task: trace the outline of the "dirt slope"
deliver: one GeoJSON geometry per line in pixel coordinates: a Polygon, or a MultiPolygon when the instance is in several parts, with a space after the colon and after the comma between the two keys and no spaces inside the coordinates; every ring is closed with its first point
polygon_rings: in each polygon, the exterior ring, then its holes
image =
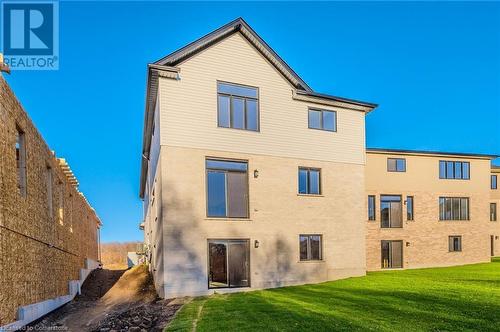
{"type": "Polygon", "coordinates": [[[82,286],[82,294],[63,307],[45,317],[32,326],[34,330],[53,329],[71,331],[161,331],[181,305],[171,303],[167,300],[160,300],[157,296],[149,273],[146,266],[141,265],[128,270],[109,270],[105,269],[93,271],[82,286]]]}

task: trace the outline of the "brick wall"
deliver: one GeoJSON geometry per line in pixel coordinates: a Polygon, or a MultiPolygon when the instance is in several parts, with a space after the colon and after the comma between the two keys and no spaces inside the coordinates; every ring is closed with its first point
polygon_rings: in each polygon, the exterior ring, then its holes
{"type": "Polygon", "coordinates": [[[84,267],[85,258],[98,260],[98,242],[97,238],[99,219],[84,197],[71,182],[11,90],[4,79],[0,76],[0,251],[0,326],[16,320],[17,307],[68,294],[68,281],[79,279],[79,269],[84,267]],[[27,193],[23,198],[18,188],[15,145],[17,126],[25,133],[27,193]],[[49,213],[47,167],[52,169],[52,190],[53,212],[49,213]]]}
{"type": "MultiPolygon", "coordinates": [[[[367,271],[381,270],[381,240],[403,240],[403,268],[419,268],[470,264],[490,261],[491,247],[491,235],[499,235],[494,222],[489,221],[490,179],[490,162],[488,158],[434,155],[375,153],[368,152],[367,156],[366,175],[366,194],[376,196],[376,220],[366,221],[366,245],[367,271]],[[439,221],[439,197],[468,197],[470,205],[469,211],[470,221],[439,221]],[[402,228],[381,228],[381,210],[380,195],[402,195],[402,228]],[[470,163],[470,180],[447,180],[439,178],[439,160],[465,161],[470,163]],[[387,172],[387,158],[404,158],[406,162],[406,172],[387,172]],[[462,236],[462,252],[449,252],[448,236],[462,236]],[[404,203],[408,196],[414,196],[414,220],[407,222],[407,207],[404,203]]],[[[500,241],[495,240],[498,247],[500,241]]]]}

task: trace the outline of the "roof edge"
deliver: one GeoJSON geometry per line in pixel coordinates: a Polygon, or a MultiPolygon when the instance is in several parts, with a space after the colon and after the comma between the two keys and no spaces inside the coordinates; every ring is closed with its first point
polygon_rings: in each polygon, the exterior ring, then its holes
{"type": "Polygon", "coordinates": [[[454,152],[434,151],[430,150],[417,150],[397,149],[375,148],[366,148],[366,153],[374,153],[389,154],[393,153],[398,154],[411,154],[441,156],[445,156],[468,157],[472,157],[478,159],[486,159],[490,160],[495,159],[499,157],[499,155],[487,154],[472,153],[454,152]]]}
{"type": "Polygon", "coordinates": [[[309,96],[328,100],[344,103],[370,108],[370,111],[374,110],[379,105],[374,103],[361,101],[353,99],[345,98],[331,95],[322,93],[318,93],[313,91],[301,91],[297,90],[297,94],[309,96]]]}
{"type": "Polygon", "coordinates": [[[295,88],[299,88],[305,91],[312,91],[305,81],[271,48],[250,26],[243,18],[240,17],[201,37],[181,48],[154,62],[157,65],[169,65],[174,66],[225,38],[235,33],[239,32],[269,61],[285,76],[295,88]]]}

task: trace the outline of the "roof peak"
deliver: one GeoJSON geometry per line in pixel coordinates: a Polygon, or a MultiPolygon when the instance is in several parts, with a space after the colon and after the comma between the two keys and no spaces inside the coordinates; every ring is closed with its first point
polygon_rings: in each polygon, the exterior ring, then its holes
{"type": "Polygon", "coordinates": [[[300,90],[311,92],[313,91],[299,76],[250,26],[241,16],[224,25],[164,57],[153,63],[157,65],[175,66],[205,49],[235,33],[239,32],[269,61],[281,72],[294,87],[300,90]]]}

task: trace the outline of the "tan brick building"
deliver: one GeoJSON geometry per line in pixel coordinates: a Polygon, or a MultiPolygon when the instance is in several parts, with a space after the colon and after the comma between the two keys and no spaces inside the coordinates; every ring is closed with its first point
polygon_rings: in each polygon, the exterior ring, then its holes
{"type": "MultiPolygon", "coordinates": [[[[365,270],[452,265],[483,262],[490,260],[490,234],[497,234],[495,223],[489,221],[490,183],[490,156],[365,150],[365,115],[377,105],[314,92],[242,19],[237,19],[149,66],[144,127],[140,195],[144,202],[144,235],[156,287],[162,297],[210,294],[318,282],[365,274],[365,270]],[[460,168],[470,179],[439,180],[441,161],[460,168]],[[387,172],[388,159],[406,159],[405,172],[387,172]],[[384,218],[398,228],[381,228],[380,198],[384,205],[384,218]],[[412,221],[406,221],[408,195],[414,199],[412,221]],[[367,194],[373,202],[373,220],[367,221],[367,194]],[[441,212],[444,219],[452,219],[455,212],[460,220],[439,221],[441,212]]],[[[390,167],[396,170],[402,168],[401,161],[391,160],[390,167]]]]}
{"type": "MultiPolygon", "coordinates": [[[[367,149],[366,176],[367,209],[366,222],[366,238],[367,270],[376,270],[387,268],[413,268],[456,265],[490,261],[491,251],[490,237],[500,235],[498,222],[490,221],[489,204],[491,195],[490,182],[491,159],[496,156],[482,155],[376,149],[367,149]]],[[[500,244],[498,240],[494,238],[493,246],[500,244]]]]}
{"type": "Polygon", "coordinates": [[[490,219],[491,221],[490,226],[491,256],[500,256],[500,215],[499,217],[500,209],[500,191],[499,187],[500,173],[500,166],[492,166],[491,170],[490,179],[491,196],[490,205],[490,219]]]}
{"type": "Polygon", "coordinates": [[[9,328],[16,328],[70,300],[90,269],[96,266],[98,258],[98,230],[101,223],[95,212],[77,187],[77,182],[66,161],[55,157],[5,81],[0,74],[0,253],[0,327],[9,328]]]}
{"type": "Polygon", "coordinates": [[[316,93],[292,71],[243,20],[238,19],[150,66],[145,120],[143,165],[141,176],[141,195],[144,199],[145,236],[157,289],[161,296],[198,295],[237,289],[256,289],[323,281],[365,274],[364,213],[365,114],[377,105],[316,93]]]}

